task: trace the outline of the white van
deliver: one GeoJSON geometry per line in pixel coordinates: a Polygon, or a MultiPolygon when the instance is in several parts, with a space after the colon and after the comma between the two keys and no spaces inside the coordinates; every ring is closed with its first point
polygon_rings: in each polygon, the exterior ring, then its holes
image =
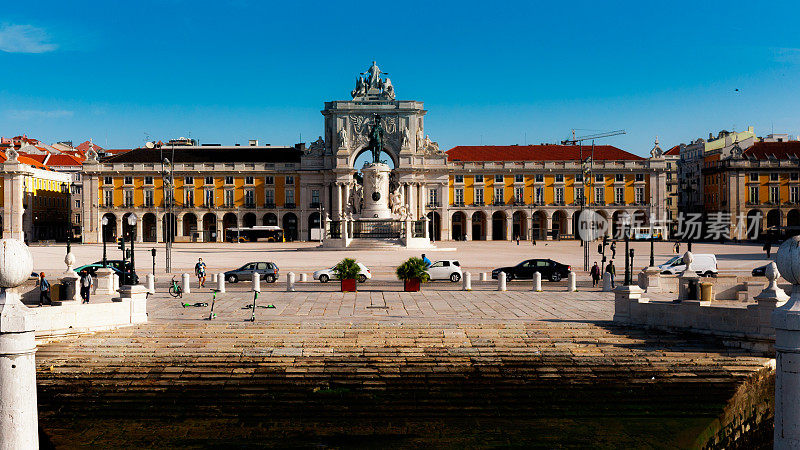
{"type": "MultiPolygon", "coordinates": [[[[696,271],[698,275],[705,276],[713,276],[718,273],[716,256],[712,254],[693,254],[692,268],[696,271]]],[[[681,274],[686,268],[686,267],[683,261],[683,255],[672,257],[666,262],[658,266],[662,274],[681,274]]]]}

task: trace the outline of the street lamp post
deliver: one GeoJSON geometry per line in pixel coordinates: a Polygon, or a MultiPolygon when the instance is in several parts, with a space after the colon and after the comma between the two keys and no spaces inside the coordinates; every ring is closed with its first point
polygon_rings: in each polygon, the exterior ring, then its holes
{"type": "Polygon", "coordinates": [[[165,209],[168,211],[167,220],[167,229],[165,235],[165,269],[167,273],[171,273],[171,256],[172,242],[175,230],[173,229],[174,207],[173,163],[168,158],[164,158],[162,162],[162,175],[163,181],[162,188],[165,205],[165,209]],[[166,190],[169,185],[169,191],[166,190]]]}
{"type": "Polygon", "coordinates": [[[625,250],[625,268],[624,285],[627,286],[631,284],[631,271],[629,255],[630,255],[629,242],[629,235],[630,217],[626,214],[622,219],[623,230],[624,234],[625,250]]]}
{"type": "Polygon", "coordinates": [[[108,268],[107,261],[107,257],[106,246],[107,242],[106,237],[106,226],[108,225],[109,221],[107,217],[103,217],[101,221],[102,226],[101,233],[103,245],[103,255],[102,262],[103,268],[108,268]]]}
{"type": "Polygon", "coordinates": [[[135,214],[130,214],[127,220],[128,224],[131,228],[130,234],[131,252],[131,269],[130,274],[126,277],[128,277],[130,284],[134,282],[136,276],[135,261],[135,249],[134,244],[136,236],[136,230],[137,218],[135,214]]]}
{"type": "Polygon", "coordinates": [[[654,231],[651,225],[650,240],[650,252],[649,267],[654,267],[654,231]]]}

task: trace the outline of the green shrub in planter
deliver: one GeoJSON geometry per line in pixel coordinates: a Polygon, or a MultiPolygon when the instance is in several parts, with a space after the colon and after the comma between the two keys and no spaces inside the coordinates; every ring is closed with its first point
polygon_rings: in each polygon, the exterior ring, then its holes
{"type": "Polygon", "coordinates": [[[357,263],[355,259],[349,258],[345,258],[333,267],[333,271],[336,277],[341,280],[357,279],[360,272],[360,268],[357,263]]]}
{"type": "Polygon", "coordinates": [[[425,282],[429,281],[429,277],[426,264],[420,257],[411,257],[396,268],[396,274],[399,280],[403,281],[418,280],[421,282],[425,282]]]}

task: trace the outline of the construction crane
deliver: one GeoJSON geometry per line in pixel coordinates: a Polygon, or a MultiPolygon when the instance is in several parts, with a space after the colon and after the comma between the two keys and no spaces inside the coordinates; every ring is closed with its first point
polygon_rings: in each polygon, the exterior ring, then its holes
{"type": "Polygon", "coordinates": [[[626,134],[626,130],[617,130],[601,133],[590,135],[575,137],[575,131],[573,128],[572,133],[572,139],[561,140],[561,145],[573,145],[581,143],[583,141],[591,140],[613,136],[626,134]]]}

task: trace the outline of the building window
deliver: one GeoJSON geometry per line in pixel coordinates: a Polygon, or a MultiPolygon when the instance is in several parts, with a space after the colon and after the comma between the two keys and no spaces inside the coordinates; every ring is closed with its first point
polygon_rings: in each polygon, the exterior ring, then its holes
{"type": "Polygon", "coordinates": [[[255,199],[254,190],[252,189],[249,189],[245,190],[245,206],[250,208],[255,207],[255,199]]]}
{"type": "Polygon", "coordinates": [[[524,181],[524,176],[520,174],[516,175],[515,176],[515,183],[523,183],[524,181]]]}
{"type": "Polygon", "coordinates": [[[292,205],[296,204],[295,203],[295,191],[292,189],[285,191],[285,206],[292,205]]]}
{"type": "Polygon", "coordinates": [[[479,175],[475,175],[475,182],[478,183],[482,183],[484,182],[484,178],[482,174],[477,174],[479,175]]]}
{"type": "Polygon", "coordinates": [[[105,189],[107,190],[104,190],[104,204],[106,208],[111,208],[114,206],[113,203],[113,191],[109,189],[105,189]]]}
{"type": "Polygon", "coordinates": [[[124,179],[124,184],[127,185],[132,185],[133,183],[133,177],[129,176],[125,176],[124,179]]]}
{"type": "Polygon", "coordinates": [[[133,205],[133,190],[127,188],[124,192],[124,206],[127,207],[132,207],[133,205]]]}
{"type": "Polygon", "coordinates": [[[232,189],[226,189],[224,192],[224,206],[227,207],[233,207],[234,205],[234,190],[232,189]]]}
{"type": "Polygon", "coordinates": [[[800,203],[800,187],[796,186],[791,186],[790,189],[790,201],[792,204],[796,204],[800,203]]]}
{"type": "Polygon", "coordinates": [[[778,186],[770,186],[769,191],[769,199],[770,203],[775,204],[779,203],[779,190],[778,186]]]}
{"type": "Polygon", "coordinates": [[[779,181],[779,174],[775,172],[771,172],[773,173],[770,173],[770,181],[779,181]]]}
{"type": "Polygon", "coordinates": [[[522,187],[515,187],[514,190],[515,202],[522,203],[524,203],[524,188],[522,187]]]}
{"type": "Polygon", "coordinates": [[[146,176],[145,179],[144,184],[149,185],[153,185],[153,177],[151,176],[146,176]]]}
{"type": "Polygon", "coordinates": [[[635,188],[635,203],[638,204],[644,204],[644,195],[645,197],[644,187],[640,186],[639,186],[635,188]]]}
{"type": "Polygon", "coordinates": [[[184,180],[184,183],[188,185],[192,185],[194,182],[194,178],[190,176],[186,176],[184,180]]]}
{"type": "Polygon", "coordinates": [[[269,189],[265,190],[265,205],[269,207],[271,207],[275,205],[275,191],[272,189],[269,189]]]}
{"type": "Polygon", "coordinates": [[[225,184],[228,185],[233,185],[234,183],[234,177],[232,176],[225,176],[225,184]]]}
{"type": "Polygon", "coordinates": [[[754,182],[760,181],[759,180],[758,173],[749,173],[749,181],[754,182]]]}
{"type": "Polygon", "coordinates": [[[285,184],[290,185],[294,185],[294,176],[286,176],[285,179],[285,184]]]}
{"type": "Polygon", "coordinates": [[[318,207],[320,203],[320,193],[319,189],[312,189],[311,192],[311,201],[312,207],[318,207]]]}
{"type": "Polygon", "coordinates": [[[107,176],[105,177],[104,178],[104,185],[113,185],[113,181],[112,177],[107,176]]]}
{"type": "Polygon", "coordinates": [[[584,188],[582,187],[575,187],[574,189],[574,193],[575,203],[577,204],[581,204],[585,201],[584,196],[584,188]]]}
{"type": "Polygon", "coordinates": [[[153,190],[148,189],[144,191],[144,206],[147,207],[153,207],[154,202],[153,197],[153,190]]]}
{"type": "Polygon", "coordinates": [[[583,182],[583,174],[581,173],[577,173],[575,176],[575,182],[583,182]]]}
{"type": "Polygon", "coordinates": [[[484,201],[484,192],[483,188],[476,188],[474,192],[475,198],[475,204],[479,205],[483,205],[484,201]]]}
{"type": "Polygon", "coordinates": [[[790,180],[795,181],[797,181],[799,178],[800,180],[800,173],[796,172],[791,172],[790,175],[790,180]]]}
{"type": "Polygon", "coordinates": [[[749,202],[753,204],[758,204],[759,202],[759,190],[758,186],[751,186],[749,189],[750,193],[749,202]]]}
{"type": "Polygon", "coordinates": [[[535,182],[539,183],[542,182],[543,182],[543,175],[541,174],[536,174],[535,177],[535,182]]]}
{"type": "Polygon", "coordinates": [[[672,206],[673,202],[672,203],[672,198],[670,197],[671,198],[667,198],[666,201],[667,206],[672,206]]]}
{"type": "Polygon", "coordinates": [[[272,176],[265,176],[265,184],[268,185],[273,185],[274,183],[274,177],[272,176]]]}
{"type": "Polygon", "coordinates": [[[192,189],[186,189],[184,193],[184,203],[186,207],[194,207],[194,190],[192,189]]]}
{"type": "Polygon", "coordinates": [[[494,204],[498,205],[504,203],[504,188],[502,187],[496,187],[494,190],[494,204]]]}
{"type": "Polygon", "coordinates": [[[454,204],[457,205],[463,205],[464,203],[464,192],[463,188],[456,188],[454,191],[454,198],[455,196],[454,204]]]}
{"type": "Polygon", "coordinates": [[[246,176],[248,177],[245,177],[245,184],[250,185],[254,184],[254,177],[250,176],[246,176]]]}
{"type": "Polygon", "coordinates": [[[213,208],[215,203],[214,198],[214,189],[206,189],[205,192],[205,196],[204,203],[205,207],[209,208],[213,208]]]}
{"type": "Polygon", "coordinates": [[[595,177],[595,182],[599,183],[603,183],[604,181],[604,176],[601,174],[596,174],[595,177]]]}
{"type": "Polygon", "coordinates": [[[463,175],[455,175],[454,177],[455,183],[463,183],[464,179],[463,175]]]}
{"type": "Polygon", "coordinates": [[[555,177],[555,182],[559,183],[564,182],[564,175],[562,174],[556,174],[555,177]]]}
{"type": "Polygon", "coordinates": [[[504,182],[504,178],[503,175],[497,175],[497,173],[494,177],[495,184],[496,183],[502,183],[504,182]]]}
{"type": "Polygon", "coordinates": [[[429,188],[428,191],[428,206],[431,207],[437,207],[439,206],[438,201],[438,189],[434,188],[429,188]]]}
{"type": "Polygon", "coordinates": [[[605,188],[603,187],[596,187],[595,190],[595,195],[594,199],[595,203],[602,205],[606,204],[605,203],[604,192],[605,194],[605,188]]]}
{"type": "Polygon", "coordinates": [[[80,208],[80,200],[75,200],[75,208],[78,209],[80,208]]]}
{"type": "Polygon", "coordinates": [[[208,185],[213,185],[214,183],[214,178],[212,177],[207,177],[209,176],[205,177],[205,184],[208,185]]]}
{"type": "Polygon", "coordinates": [[[638,182],[643,182],[644,180],[644,174],[642,173],[636,173],[635,176],[635,181],[638,182]]]}
{"type": "Polygon", "coordinates": [[[615,182],[624,182],[624,174],[618,174],[620,173],[616,174],[615,175],[615,182]]]}
{"type": "Polygon", "coordinates": [[[536,187],[534,191],[535,191],[535,203],[538,204],[543,204],[544,202],[544,187],[536,187]]]}
{"type": "Polygon", "coordinates": [[[80,214],[76,214],[75,217],[75,222],[76,224],[80,224],[81,222],[81,216],[80,214]]]}
{"type": "Polygon", "coordinates": [[[564,203],[564,188],[562,187],[556,187],[555,190],[555,201],[557,205],[563,205],[564,203]]]}

